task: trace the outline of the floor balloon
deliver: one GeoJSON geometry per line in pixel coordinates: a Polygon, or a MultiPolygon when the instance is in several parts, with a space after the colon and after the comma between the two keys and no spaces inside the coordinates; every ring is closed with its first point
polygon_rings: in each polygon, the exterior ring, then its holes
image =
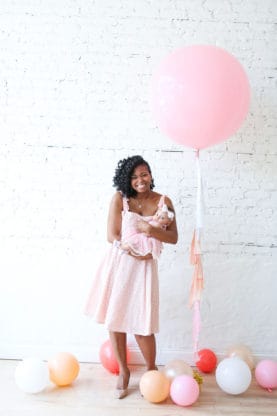
{"type": "Polygon", "coordinates": [[[220,388],[225,392],[229,394],[237,395],[245,392],[249,388],[251,381],[251,372],[248,365],[241,359],[237,357],[230,357],[222,360],[217,367],[215,375],[216,375],[216,381],[220,388]]]}
{"type": "Polygon", "coordinates": [[[27,358],[22,361],[18,365],[15,370],[15,380],[16,384],[20,389],[26,393],[38,393],[44,390],[47,385],[50,384],[48,367],[46,363],[38,358],[33,357],[31,358],[27,358]]]}
{"type": "Polygon", "coordinates": [[[141,378],[139,386],[140,386],[140,391],[144,398],[150,402],[154,403],[158,403],[163,401],[169,396],[170,386],[170,382],[166,376],[161,372],[157,370],[153,370],[145,372],[141,378]]]}
{"type": "Polygon", "coordinates": [[[48,362],[48,366],[50,374],[50,378],[52,382],[58,386],[66,386],[72,383],[77,377],[79,373],[79,363],[75,356],[70,353],[66,352],[59,352],[51,358],[48,362]]]}

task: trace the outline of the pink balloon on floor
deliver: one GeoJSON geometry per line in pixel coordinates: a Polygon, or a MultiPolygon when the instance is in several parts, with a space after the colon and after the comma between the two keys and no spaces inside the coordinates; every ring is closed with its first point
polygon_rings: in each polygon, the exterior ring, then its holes
{"type": "Polygon", "coordinates": [[[189,406],[195,402],[198,398],[199,394],[199,386],[195,379],[188,375],[180,375],[173,379],[171,384],[170,391],[170,396],[174,403],[180,406],[189,406]]]}
{"type": "Polygon", "coordinates": [[[250,89],[246,74],[240,62],[232,55],[224,49],[211,45],[194,45],[177,49],[165,57],[153,75],[150,101],[154,118],[159,128],[174,141],[180,144],[197,149],[205,148],[225,140],[235,133],[242,123],[248,111],[250,98],[250,89]]]}
{"type": "Polygon", "coordinates": [[[257,382],[260,386],[269,390],[270,391],[273,389],[277,388],[277,362],[272,360],[261,360],[257,365],[255,369],[255,377],[257,381],[257,382]]]}

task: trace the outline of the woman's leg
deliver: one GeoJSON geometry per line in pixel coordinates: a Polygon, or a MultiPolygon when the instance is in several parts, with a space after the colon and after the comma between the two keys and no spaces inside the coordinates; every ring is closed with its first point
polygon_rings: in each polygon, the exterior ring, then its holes
{"type": "Polygon", "coordinates": [[[135,335],[136,340],[144,358],[146,363],[147,369],[147,371],[151,370],[155,370],[157,369],[156,362],[156,343],[155,336],[153,333],[152,335],[146,336],[139,335],[135,335]]]}
{"type": "Polygon", "coordinates": [[[129,369],[127,365],[127,359],[126,340],[127,338],[126,333],[114,332],[110,331],[110,340],[113,348],[114,354],[118,362],[119,366],[119,375],[116,387],[118,391],[118,398],[124,398],[127,393],[127,389],[129,381],[130,373],[129,369]]]}

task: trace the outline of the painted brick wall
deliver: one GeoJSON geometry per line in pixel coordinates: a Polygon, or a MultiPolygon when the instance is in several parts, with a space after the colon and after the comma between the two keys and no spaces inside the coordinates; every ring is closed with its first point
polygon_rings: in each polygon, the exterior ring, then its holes
{"type": "MultiPolygon", "coordinates": [[[[276,131],[277,5],[275,1],[253,1],[123,0],[59,0],[0,1],[0,100],[1,116],[0,161],[1,171],[0,216],[1,220],[0,239],[1,254],[0,355],[6,358],[35,354],[46,357],[60,349],[72,351],[82,360],[97,360],[99,345],[107,336],[106,331],[83,316],[82,310],[94,270],[106,245],[105,238],[107,209],[113,191],[111,181],[117,161],[126,155],[141,154],[151,163],[157,191],[168,194],[175,203],[180,237],[177,247],[166,246],[160,263],[161,329],[158,339],[158,353],[161,364],[170,358],[184,357],[188,360],[192,358],[191,313],[187,306],[192,271],[189,261],[189,247],[194,225],[196,187],[194,153],[191,149],[176,145],[156,128],[148,107],[151,74],[164,56],[177,47],[195,44],[209,44],[221,46],[237,57],[248,74],[252,94],[249,114],[241,129],[228,141],[201,152],[200,157],[205,186],[205,214],[203,239],[205,287],[201,309],[203,319],[200,346],[210,348],[221,355],[234,343],[247,343],[257,356],[277,357],[276,308],[277,281],[276,276],[276,131]]],[[[130,336],[134,362],[140,361],[134,342],[130,336]]]]}

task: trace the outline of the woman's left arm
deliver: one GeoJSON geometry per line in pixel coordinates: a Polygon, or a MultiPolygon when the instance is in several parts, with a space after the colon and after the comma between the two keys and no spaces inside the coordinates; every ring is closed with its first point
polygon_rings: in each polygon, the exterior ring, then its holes
{"type": "Polygon", "coordinates": [[[169,208],[171,208],[175,215],[174,216],[173,220],[169,226],[165,229],[153,226],[147,222],[143,220],[139,220],[137,223],[137,228],[139,232],[141,232],[145,233],[148,237],[152,237],[157,239],[161,241],[162,242],[172,244],[176,244],[178,240],[178,234],[175,211],[173,205],[171,201],[167,196],[165,202],[169,208]]]}

